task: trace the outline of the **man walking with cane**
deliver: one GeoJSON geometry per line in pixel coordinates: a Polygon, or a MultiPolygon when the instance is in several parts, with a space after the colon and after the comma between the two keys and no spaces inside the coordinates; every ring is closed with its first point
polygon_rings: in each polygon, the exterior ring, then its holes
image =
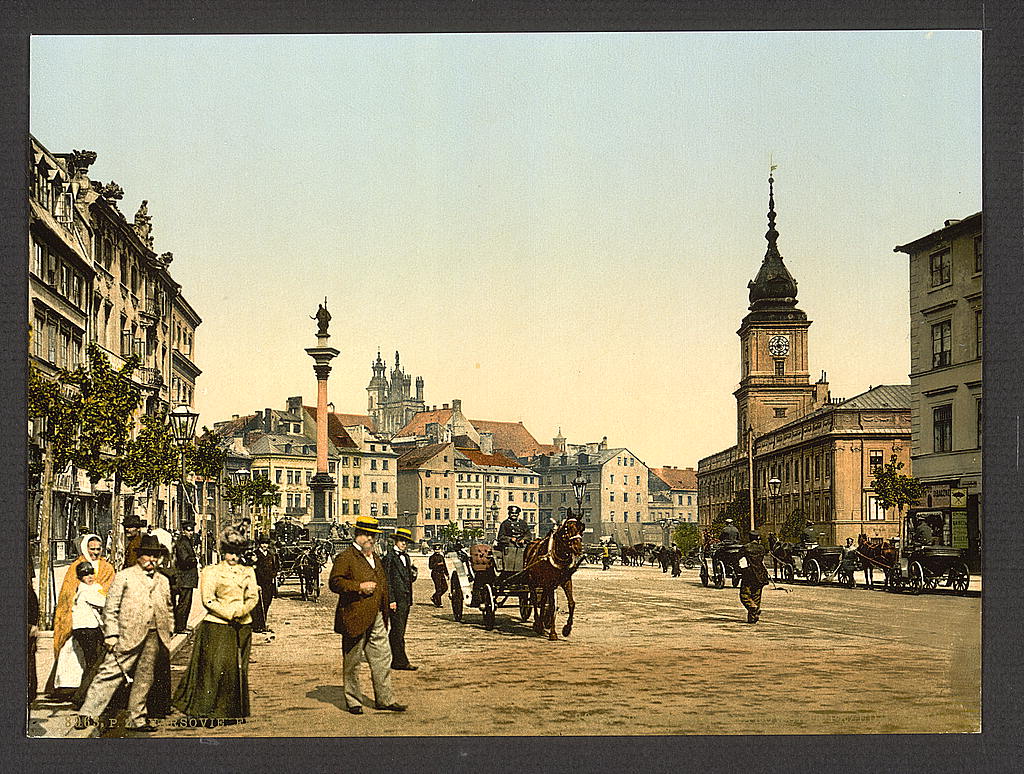
{"type": "Polygon", "coordinates": [[[126,680],[129,672],[134,674],[129,699],[128,730],[152,732],[157,729],[146,718],[146,698],[153,681],[154,667],[161,649],[166,652],[172,637],[172,612],[169,584],[165,576],[156,571],[158,559],[167,552],[154,535],[143,535],[139,543],[135,565],[119,572],[114,576],[103,611],[104,643],[108,651],[89,689],[79,715],[76,727],[82,728],[95,723],[108,704],[122,680],[126,680]]]}

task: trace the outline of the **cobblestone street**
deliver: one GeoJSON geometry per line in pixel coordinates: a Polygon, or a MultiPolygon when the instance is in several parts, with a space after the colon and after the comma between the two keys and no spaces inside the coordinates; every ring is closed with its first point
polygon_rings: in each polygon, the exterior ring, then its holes
{"type": "MultiPolygon", "coordinates": [[[[694,569],[675,579],[655,568],[615,566],[607,572],[586,566],[576,574],[577,621],[570,639],[552,643],[535,635],[513,607],[499,609],[495,631],[484,630],[480,613],[468,610],[462,623],[454,623],[447,597],[443,609],[429,604],[430,576],[422,566],[407,639],[410,655],[420,671],[392,673],[397,699],[411,707],[404,715],[370,710],[358,717],[344,711],[338,637],[331,631],[336,596],[326,590],[317,602],[302,602],[287,592],[270,609],[276,639],[254,646],[251,668],[252,716],[245,724],[209,729],[182,729],[180,716],[164,722],[158,736],[344,736],[669,734],[967,732],[980,729],[980,596],[962,597],[945,592],[914,595],[790,584],[788,592],[765,587],[761,623],[749,626],[734,589],[703,588],[694,569]]],[[[187,663],[188,647],[176,657],[175,682],[187,663]]],[[[363,690],[369,689],[369,672],[363,672],[363,690]]]]}

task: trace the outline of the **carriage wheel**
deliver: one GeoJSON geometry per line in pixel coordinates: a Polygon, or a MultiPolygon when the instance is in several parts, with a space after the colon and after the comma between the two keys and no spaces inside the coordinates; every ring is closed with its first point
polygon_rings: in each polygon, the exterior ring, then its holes
{"type": "Polygon", "coordinates": [[[713,581],[715,588],[720,589],[724,588],[725,584],[725,565],[720,559],[714,563],[714,572],[713,581]]]}
{"type": "Polygon", "coordinates": [[[523,594],[519,596],[519,608],[521,620],[527,623],[530,619],[533,611],[532,603],[529,594],[523,594]]]}
{"type": "Polygon", "coordinates": [[[490,584],[485,584],[483,591],[483,602],[482,609],[484,626],[486,630],[492,630],[495,625],[495,617],[497,606],[493,588],[490,584]]]}
{"type": "Polygon", "coordinates": [[[853,572],[844,566],[839,567],[837,573],[837,581],[842,585],[848,588],[855,588],[855,579],[853,575],[853,572]]]}
{"type": "Polygon", "coordinates": [[[960,594],[964,594],[968,591],[970,580],[969,569],[966,564],[955,565],[950,571],[951,579],[951,585],[954,591],[960,594]]]}
{"type": "Polygon", "coordinates": [[[785,582],[793,582],[794,578],[794,569],[793,565],[788,563],[782,565],[782,580],[785,582]]]}
{"type": "Polygon", "coordinates": [[[919,562],[913,561],[908,568],[908,583],[911,593],[916,595],[921,593],[925,586],[926,581],[923,567],[919,562]]]}
{"type": "Polygon", "coordinates": [[[703,585],[703,586],[707,587],[709,585],[710,579],[708,571],[706,566],[702,565],[700,571],[700,579],[703,585]]]}
{"type": "Polygon", "coordinates": [[[684,560],[683,565],[685,569],[694,569],[696,566],[696,560],[688,557],[684,560]]]}
{"type": "Polygon", "coordinates": [[[821,582],[822,574],[820,566],[816,559],[809,559],[805,568],[805,574],[807,581],[813,585],[817,585],[821,582]]]}
{"type": "Polygon", "coordinates": [[[904,584],[904,579],[898,566],[897,567],[884,569],[884,590],[890,592],[897,593],[901,591],[904,584]]]}
{"type": "Polygon", "coordinates": [[[460,583],[457,572],[453,571],[450,580],[450,594],[453,617],[456,622],[461,622],[463,615],[463,605],[464,601],[460,583]]]}

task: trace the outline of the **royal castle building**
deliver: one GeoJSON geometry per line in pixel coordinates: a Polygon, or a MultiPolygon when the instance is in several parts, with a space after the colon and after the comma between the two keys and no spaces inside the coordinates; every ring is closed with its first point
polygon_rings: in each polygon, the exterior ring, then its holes
{"type": "Polygon", "coordinates": [[[773,182],[769,177],[768,248],[755,279],[749,283],[749,309],[739,326],[741,379],[734,393],[737,406],[736,445],[700,460],[697,472],[698,513],[702,524],[708,525],[727,508],[745,506],[746,515],[736,521],[749,528],[749,501],[753,492],[754,522],[766,532],[779,532],[788,517],[814,521],[821,543],[835,544],[862,533],[887,537],[899,533],[898,515],[880,508],[870,486],[874,471],[894,454],[910,468],[910,402],[908,385],[880,385],[846,401],[832,399],[824,373],[812,384],[809,369],[810,319],[797,305],[797,284],[779,253],[773,182]],[[777,478],[780,492],[773,496],[767,482],[777,478]]]}

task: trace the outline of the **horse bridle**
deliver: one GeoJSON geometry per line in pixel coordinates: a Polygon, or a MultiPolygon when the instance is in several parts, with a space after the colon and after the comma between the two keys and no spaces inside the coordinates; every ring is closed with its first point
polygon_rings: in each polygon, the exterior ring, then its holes
{"type": "MultiPolygon", "coordinates": [[[[570,547],[568,556],[564,559],[558,555],[555,549],[554,537],[558,530],[552,531],[548,538],[549,547],[546,553],[546,557],[551,565],[557,569],[564,570],[574,566],[578,566],[582,560],[583,556],[582,547],[583,540],[582,535],[582,523],[577,519],[573,518],[581,527],[581,533],[568,538],[567,542],[570,547]],[[574,563],[573,560],[575,553],[572,549],[573,541],[579,541],[580,547],[579,557],[574,563]],[[565,564],[559,564],[562,560],[565,564]]],[[[571,519],[567,519],[561,526],[568,523],[571,519]]]]}

